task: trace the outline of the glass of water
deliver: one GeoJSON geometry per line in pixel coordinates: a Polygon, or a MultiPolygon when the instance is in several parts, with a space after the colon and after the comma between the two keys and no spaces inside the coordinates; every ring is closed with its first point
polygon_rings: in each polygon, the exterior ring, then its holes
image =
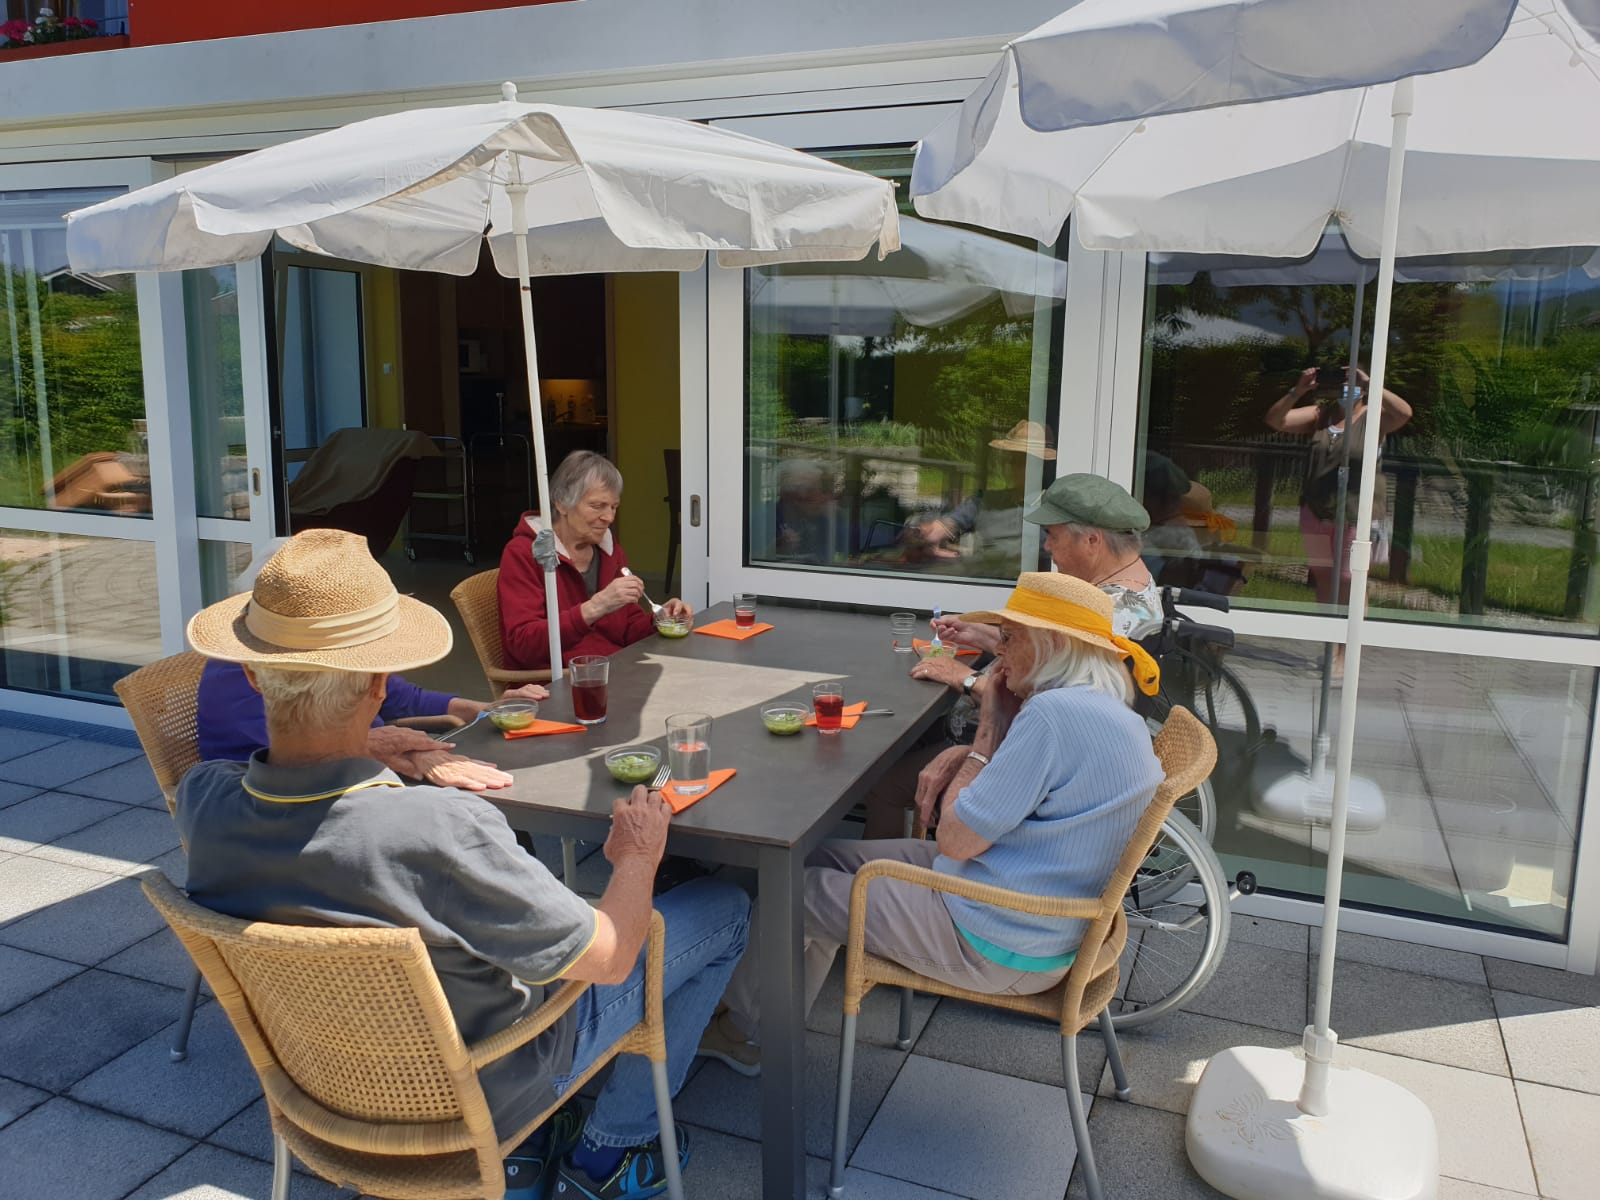
{"type": "Polygon", "coordinates": [[[898,612],[890,615],[890,620],[893,650],[897,652],[912,652],[916,617],[913,613],[898,612]]]}
{"type": "Polygon", "coordinates": [[[666,718],[668,759],[673,788],[683,796],[697,795],[705,790],[709,773],[709,735],[712,719],[708,713],[679,713],[666,718]]]}

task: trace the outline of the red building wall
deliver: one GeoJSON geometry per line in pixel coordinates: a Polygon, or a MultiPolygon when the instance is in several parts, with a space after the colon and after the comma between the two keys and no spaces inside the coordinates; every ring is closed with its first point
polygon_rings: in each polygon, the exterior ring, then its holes
{"type": "Polygon", "coordinates": [[[560,3],[572,0],[274,0],[270,3],[206,0],[129,0],[129,34],[132,45],[154,45],[431,16],[455,13],[530,6],[534,3],[560,3]]]}

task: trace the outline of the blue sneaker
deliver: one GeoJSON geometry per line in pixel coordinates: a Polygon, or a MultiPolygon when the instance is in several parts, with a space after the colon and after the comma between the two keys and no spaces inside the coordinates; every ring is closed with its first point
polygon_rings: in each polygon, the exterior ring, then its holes
{"type": "MultiPolygon", "coordinates": [[[[627,1151],[615,1171],[604,1181],[593,1180],[585,1171],[564,1161],[557,1175],[554,1196],[561,1200],[642,1200],[663,1194],[667,1188],[661,1144],[658,1140],[627,1151]]],[[[680,1171],[687,1165],[689,1154],[687,1131],[680,1125],[676,1131],[679,1148],[679,1163],[680,1171]]]]}
{"type": "Polygon", "coordinates": [[[520,1147],[504,1159],[505,1185],[505,1200],[546,1200],[551,1194],[559,1166],[565,1157],[578,1143],[585,1121],[580,1103],[575,1099],[566,1103],[553,1114],[547,1123],[548,1137],[544,1151],[538,1154],[523,1154],[520,1147]]]}

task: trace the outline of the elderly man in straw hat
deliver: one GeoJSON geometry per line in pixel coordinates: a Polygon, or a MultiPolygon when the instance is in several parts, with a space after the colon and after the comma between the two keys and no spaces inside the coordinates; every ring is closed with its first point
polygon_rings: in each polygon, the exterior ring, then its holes
{"type": "MultiPolygon", "coordinates": [[[[663,852],[670,811],[658,795],[640,788],[616,803],[604,852],[614,871],[603,897],[591,907],[518,847],[500,811],[474,792],[406,783],[367,755],[367,735],[391,674],[434,662],[449,651],[452,633],[441,613],[397,592],[360,537],[339,531],[311,529],[294,537],[264,565],[251,592],[203,609],[189,624],[189,641],[209,657],[241,663],[265,702],[269,745],[246,763],[207,762],[191,770],[176,793],[177,824],[189,850],[188,891],[199,904],[230,915],[288,923],[410,926],[419,928],[463,1037],[476,1042],[534,1009],[557,979],[596,983],[551,1030],[479,1075],[501,1136],[521,1126],[643,1013],[641,951],[650,919],[652,881],[663,852]]],[[[639,1197],[663,1191],[663,1170],[648,1063],[624,1055],[585,1122],[575,1105],[564,1108],[507,1159],[508,1197],[538,1200],[558,1186],[571,1197],[639,1197]]],[[[681,1088],[698,1038],[746,942],[749,901],[738,888],[702,878],[657,898],[667,925],[666,1033],[671,1087],[681,1088]]]]}
{"type": "MultiPolygon", "coordinates": [[[[828,842],[808,857],[804,886],[806,1003],[815,1000],[838,949],[846,940],[853,875],[869,860],[886,858],[912,863],[975,882],[1038,895],[1096,896],[1105,888],[1122,850],[1163,777],[1144,722],[1131,708],[1135,687],[1154,695],[1159,670],[1143,649],[1113,631],[1111,599],[1099,589],[1070,575],[1024,572],[1003,610],[968,613],[963,620],[997,629],[997,655],[976,738],[947,788],[920,787],[916,801],[926,819],[941,790],[948,799],[935,842],[911,839],[828,842]]],[[[1072,962],[1086,922],[1021,914],[885,878],[869,889],[865,933],[869,951],[970,990],[1031,995],[1060,981],[1072,962]]],[[[755,975],[748,954],[730,983],[726,1005],[703,1037],[700,1051],[751,1073],[759,1068],[755,975]]]]}
{"type": "Polygon", "coordinates": [[[980,490],[945,514],[907,526],[908,538],[918,547],[934,558],[959,558],[962,552],[948,545],[970,533],[976,540],[975,554],[964,569],[965,574],[1001,573],[1008,579],[1016,570],[1022,555],[1027,460],[1046,463],[1056,460],[1049,429],[1037,421],[1021,420],[1003,436],[989,440],[988,447],[1004,452],[990,460],[1004,474],[1001,488],[987,487],[988,480],[980,480],[980,490]]]}

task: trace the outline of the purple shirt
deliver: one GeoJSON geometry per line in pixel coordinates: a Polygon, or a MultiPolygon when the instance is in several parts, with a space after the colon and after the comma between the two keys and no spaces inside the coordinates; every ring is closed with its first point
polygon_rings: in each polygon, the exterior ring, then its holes
{"type": "MultiPolygon", "coordinates": [[[[253,752],[267,745],[264,703],[259,693],[250,685],[241,665],[210,659],[203,670],[198,693],[198,748],[202,760],[247,761],[253,752]]],[[[373,726],[408,717],[444,715],[453,696],[420,688],[397,675],[388,676],[387,695],[373,726]]]]}

